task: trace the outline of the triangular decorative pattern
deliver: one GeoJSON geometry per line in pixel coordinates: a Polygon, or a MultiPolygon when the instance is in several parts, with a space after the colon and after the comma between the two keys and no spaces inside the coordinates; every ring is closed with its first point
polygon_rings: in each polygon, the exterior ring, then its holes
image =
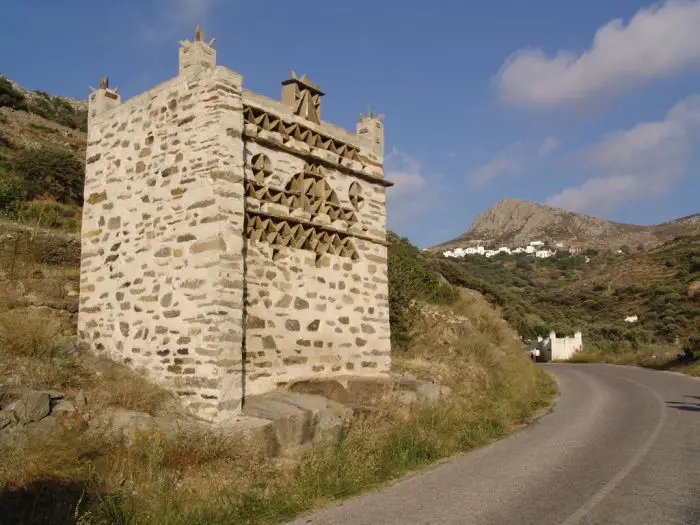
{"type": "MultiPolygon", "coordinates": [[[[283,205],[289,207],[290,211],[296,209],[302,209],[314,215],[325,214],[333,221],[342,220],[352,224],[358,221],[354,210],[341,205],[338,196],[325,179],[321,165],[307,163],[302,171],[293,177],[284,189],[268,186],[263,183],[270,177],[272,171],[268,159],[263,154],[252,156],[250,167],[253,176],[248,179],[245,184],[246,197],[264,202],[269,202],[283,205]]],[[[352,196],[356,194],[351,194],[350,199],[354,206],[358,209],[352,196]]]]}
{"type": "Polygon", "coordinates": [[[349,188],[348,196],[351,203],[356,210],[360,210],[364,202],[364,198],[362,195],[362,190],[360,185],[356,182],[352,182],[349,188]]]}
{"type": "Polygon", "coordinates": [[[286,219],[257,214],[253,211],[248,211],[246,215],[245,232],[246,237],[252,241],[268,243],[277,246],[296,248],[314,252],[320,255],[327,254],[357,260],[359,257],[352,241],[352,236],[329,229],[319,225],[312,225],[296,222],[291,218],[286,219]]]}
{"type": "Polygon", "coordinates": [[[294,122],[286,122],[279,118],[261,109],[250,106],[244,106],[244,119],[248,122],[255,124],[265,130],[275,132],[281,134],[283,138],[290,137],[303,142],[312,147],[320,148],[338,154],[341,158],[345,158],[359,161],[359,150],[354,146],[345,143],[337,139],[328,137],[302,125],[294,122]]]}

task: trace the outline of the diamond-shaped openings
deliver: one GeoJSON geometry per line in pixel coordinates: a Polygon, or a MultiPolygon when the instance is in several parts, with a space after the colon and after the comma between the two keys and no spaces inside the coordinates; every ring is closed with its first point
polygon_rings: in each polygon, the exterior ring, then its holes
{"type": "Polygon", "coordinates": [[[252,241],[265,242],[275,246],[286,247],[312,251],[319,255],[329,254],[356,260],[358,255],[353,245],[351,236],[316,225],[307,225],[269,216],[260,216],[248,213],[246,217],[245,235],[252,241]]]}
{"type": "Polygon", "coordinates": [[[264,184],[272,174],[272,164],[269,158],[261,153],[255,155],[251,158],[250,167],[252,171],[252,179],[259,184],[264,184]]]}
{"type": "Polygon", "coordinates": [[[351,183],[349,188],[348,195],[350,201],[352,205],[356,210],[360,210],[364,204],[364,198],[362,195],[362,188],[358,182],[355,181],[351,183]]]}

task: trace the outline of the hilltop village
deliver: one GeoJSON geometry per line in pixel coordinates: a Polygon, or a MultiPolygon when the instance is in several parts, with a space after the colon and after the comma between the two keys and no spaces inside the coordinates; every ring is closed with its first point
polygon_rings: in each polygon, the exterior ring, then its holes
{"type": "MultiPolygon", "coordinates": [[[[488,249],[481,245],[474,247],[459,247],[452,250],[447,250],[442,252],[443,256],[449,258],[461,258],[467,255],[477,255],[489,258],[502,253],[510,255],[525,254],[534,256],[538,258],[548,258],[556,255],[557,251],[546,248],[544,241],[533,241],[524,247],[517,247],[512,249],[508,247],[501,247],[494,249],[488,249]]],[[[565,250],[572,254],[577,254],[581,250],[576,248],[565,250]]],[[[565,247],[562,243],[557,243],[556,247],[562,249],[565,247]]]]}

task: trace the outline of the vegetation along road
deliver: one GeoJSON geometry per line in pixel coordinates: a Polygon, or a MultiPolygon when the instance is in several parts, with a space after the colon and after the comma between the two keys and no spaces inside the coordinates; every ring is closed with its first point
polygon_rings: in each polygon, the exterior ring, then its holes
{"type": "Polygon", "coordinates": [[[385,489],[299,519],[293,524],[397,524],[559,524],[700,524],[700,380],[678,374],[612,365],[543,364],[558,379],[560,396],[552,413],[539,420],[536,424],[510,437],[407,478],[385,489]]]}

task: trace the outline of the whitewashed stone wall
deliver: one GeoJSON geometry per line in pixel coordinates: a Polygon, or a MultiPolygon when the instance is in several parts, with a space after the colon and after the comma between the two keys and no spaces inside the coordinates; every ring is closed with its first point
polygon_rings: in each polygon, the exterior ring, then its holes
{"type": "Polygon", "coordinates": [[[552,360],[569,360],[577,351],[581,349],[583,345],[581,332],[577,332],[571,337],[567,337],[557,338],[555,332],[552,332],[549,337],[552,360]]]}
{"type": "Polygon", "coordinates": [[[337,374],[382,375],[390,369],[390,343],[387,271],[385,182],[383,178],[383,132],[379,117],[362,118],[363,137],[327,123],[308,121],[289,105],[242,90],[242,76],[215,63],[215,53],[200,40],[185,43],[180,55],[180,75],[124,103],[106,83],[91,95],[83,224],[79,334],[96,350],[146,372],[151,379],[176,392],[192,411],[209,420],[222,421],[237,413],[246,395],[264,392],[292,379],[337,374]],[[285,136],[251,117],[250,108],[301,126],[324,140],[310,147],[310,135],[285,136]],[[295,175],[313,169],[313,181],[323,181],[306,201],[295,199],[295,175]],[[256,184],[254,162],[265,158],[266,168],[256,184]],[[283,236],[291,230],[304,238],[296,245],[283,236]]]}

